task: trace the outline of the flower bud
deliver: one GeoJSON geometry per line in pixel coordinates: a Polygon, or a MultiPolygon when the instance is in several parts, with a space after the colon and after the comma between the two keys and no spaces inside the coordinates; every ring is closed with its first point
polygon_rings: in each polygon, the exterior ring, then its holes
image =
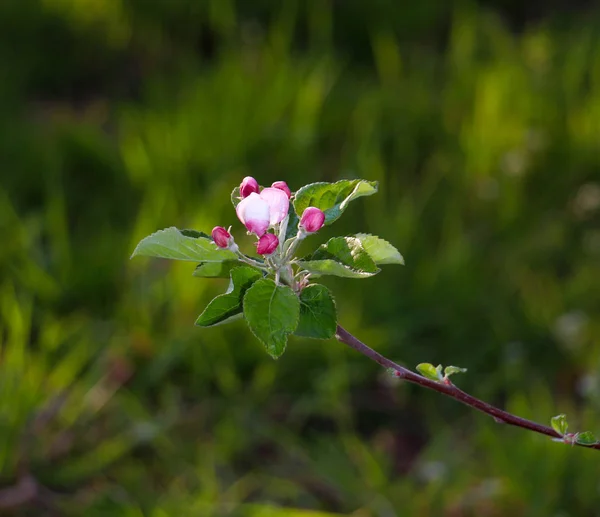
{"type": "Polygon", "coordinates": [[[277,236],[271,233],[266,233],[261,236],[257,244],[257,253],[261,255],[269,255],[273,253],[277,248],[279,244],[279,240],[277,236]]]}
{"type": "Polygon", "coordinates": [[[240,194],[243,200],[247,197],[252,193],[259,193],[259,186],[257,181],[253,177],[247,176],[242,181],[240,188],[240,194]]]}
{"type": "Polygon", "coordinates": [[[218,247],[223,248],[228,248],[230,243],[231,237],[230,233],[223,227],[218,226],[213,229],[211,234],[212,238],[218,247]]]}
{"type": "Polygon", "coordinates": [[[284,181],[277,181],[272,184],[272,188],[275,188],[281,190],[285,192],[289,200],[290,197],[291,199],[291,192],[286,182],[284,181]]]}
{"type": "Polygon", "coordinates": [[[325,215],[323,211],[315,207],[308,207],[303,212],[299,226],[307,233],[312,233],[316,232],[321,229],[324,224],[325,219],[325,215]]]}

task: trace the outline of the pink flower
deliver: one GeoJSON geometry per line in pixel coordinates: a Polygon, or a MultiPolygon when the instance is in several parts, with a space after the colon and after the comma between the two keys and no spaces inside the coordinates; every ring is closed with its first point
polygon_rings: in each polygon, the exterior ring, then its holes
{"type": "Polygon", "coordinates": [[[261,199],[265,200],[269,206],[269,211],[270,225],[274,225],[279,223],[288,215],[289,205],[289,199],[286,193],[278,188],[264,188],[260,194],[261,199]]]}
{"type": "Polygon", "coordinates": [[[279,223],[287,216],[289,208],[289,199],[284,191],[274,188],[264,188],[260,194],[252,192],[237,205],[236,210],[237,216],[250,232],[254,233],[260,237],[265,233],[268,227],[279,223]]]}
{"type": "Polygon", "coordinates": [[[223,248],[228,248],[230,243],[231,235],[224,227],[218,226],[213,229],[211,235],[214,241],[218,247],[223,248]]]}
{"type": "Polygon", "coordinates": [[[277,181],[272,184],[272,188],[273,188],[279,189],[283,191],[287,194],[288,200],[291,196],[291,192],[286,182],[284,181],[277,181]]]}
{"type": "Polygon", "coordinates": [[[277,248],[279,244],[279,240],[277,236],[271,233],[266,233],[261,236],[257,244],[257,253],[261,255],[269,255],[273,253],[277,248]]]}
{"type": "Polygon", "coordinates": [[[315,207],[307,207],[304,211],[301,218],[300,225],[303,230],[308,233],[312,233],[316,232],[321,229],[324,224],[325,219],[325,215],[323,211],[315,207]]]}
{"type": "Polygon", "coordinates": [[[243,199],[247,197],[252,193],[259,193],[259,185],[257,181],[253,177],[247,176],[242,181],[240,188],[240,194],[243,199]]]}

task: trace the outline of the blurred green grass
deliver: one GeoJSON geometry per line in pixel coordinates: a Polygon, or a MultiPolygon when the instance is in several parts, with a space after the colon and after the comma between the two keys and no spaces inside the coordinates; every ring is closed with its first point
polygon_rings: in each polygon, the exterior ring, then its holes
{"type": "Polygon", "coordinates": [[[436,395],[393,382],[378,367],[337,343],[294,340],[283,358],[273,363],[242,324],[200,331],[192,323],[212,296],[226,288],[221,282],[192,279],[190,265],[127,259],[138,239],[171,225],[201,229],[236,223],[228,193],[247,174],[266,184],[282,178],[294,189],[306,183],[360,177],[380,181],[380,194],[356,203],[334,227],[315,238],[315,244],[334,234],[359,231],[379,234],[401,249],[407,266],[360,282],[328,281],[337,296],[341,323],[376,349],[412,368],[422,360],[469,368],[456,382],[479,396],[540,422],[565,411],[576,429],[600,431],[598,378],[600,215],[600,49],[598,13],[545,16],[515,33],[495,11],[466,3],[418,2],[286,2],[179,1],[103,0],[7,0],[0,5],[0,56],[6,65],[0,84],[0,227],[4,239],[0,251],[0,483],[0,503],[31,475],[39,487],[31,502],[0,510],[14,515],[315,517],[338,514],[359,517],[402,515],[595,515],[598,489],[595,452],[570,448],[495,423],[436,395]]]}

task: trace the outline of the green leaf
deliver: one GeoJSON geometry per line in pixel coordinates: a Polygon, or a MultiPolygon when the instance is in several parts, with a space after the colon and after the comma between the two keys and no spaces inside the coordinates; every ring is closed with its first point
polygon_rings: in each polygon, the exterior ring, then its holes
{"type": "Polygon", "coordinates": [[[562,436],[566,434],[568,429],[568,425],[565,413],[556,416],[552,417],[551,422],[551,426],[556,432],[562,436]]]}
{"type": "Polygon", "coordinates": [[[253,333],[265,346],[268,353],[276,359],[285,351],[288,335],[294,332],[298,325],[300,310],[300,302],[293,290],[286,286],[277,285],[271,279],[260,279],[246,292],[243,301],[243,307],[244,315],[253,333]]]}
{"type": "Polygon", "coordinates": [[[404,265],[404,259],[398,250],[388,242],[376,236],[361,233],[354,236],[361,241],[360,242],[376,264],[399,264],[404,265]]]}
{"type": "Polygon", "coordinates": [[[237,260],[228,260],[221,262],[205,262],[198,264],[192,276],[204,278],[229,278],[231,269],[241,266],[241,262],[237,260]]]}
{"type": "Polygon", "coordinates": [[[354,180],[343,180],[333,183],[320,182],[307,185],[298,190],[295,195],[293,203],[296,213],[300,216],[308,206],[312,206],[321,209],[325,214],[325,225],[331,224],[340,217],[347,207],[350,202],[358,197],[371,195],[377,192],[379,184],[375,181],[369,181],[358,179],[354,180]]]}
{"type": "Polygon", "coordinates": [[[235,209],[241,200],[240,188],[239,186],[234,188],[231,194],[231,201],[234,207],[235,209]]]}
{"type": "Polygon", "coordinates": [[[285,239],[286,241],[291,238],[296,237],[298,230],[299,218],[294,209],[293,205],[290,204],[289,213],[288,211],[289,219],[285,239]]]}
{"type": "Polygon", "coordinates": [[[587,432],[578,433],[576,436],[576,443],[581,444],[579,445],[589,446],[594,445],[598,443],[598,441],[593,433],[589,431],[585,431],[587,432]]]}
{"type": "Polygon", "coordinates": [[[196,325],[204,327],[208,327],[224,323],[234,317],[243,314],[242,304],[245,293],[254,283],[262,277],[262,273],[254,268],[246,266],[241,266],[231,270],[231,279],[229,287],[226,293],[218,296],[213,299],[196,321],[196,325]]]}
{"type": "Polygon", "coordinates": [[[183,229],[178,231],[182,234],[187,237],[198,238],[203,238],[208,239],[212,241],[212,237],[204,232],[190,229],[183,229]]]}
{"type": "Polygon", "coordinates": [[[449,377],[451,375],[458,373],[463,373],[467,372],[467,369],[454,366],[447,366],[444,370],[444,375],[445,377],[449,377]]]}
{"type": "Polygon", "coordinates": [[[436,369],[432,364],[428,363],[419,363],[416,368],[420,374],[429,379],[435,381],[441,381],[443,378],[441,374],[441,370],[442,368],[440,364],[436,369]]]}
{"type": "Polygon", "coordinates": [[[199,236],[189,236],[194,231],[188,230],[180,230],[174,227],[158,231],[147,237],[141,240],[135,249],[131,257],[140,256],[147,256],[179,260],[193,261],[198,262],[221,262],[225,260],[233,260],[237,258],[236,254],[229,250],[217,248],[215,243],[210,239],[197,232],[199,236]]]}
{"type": "Polygon", "coordinates": [[[380,272],[373,260],[365,250],[359,240],[353,237],[335,237],[319,247],[314,253],[298,261],[298,265],[315,276],[326,275],[332,275],[350,278],[364,278],[372,276],[380,272]]]}
{"type": "Polygon", "coordinates": [[[337,324],[336,309],[334,300],[329,290],[324,286],[320,284],[311,284],[304,288],[300,293],[300,314],[298,326],[293,335],[311,338],[324,339],[329,339],[335,335],[337,324]]]}

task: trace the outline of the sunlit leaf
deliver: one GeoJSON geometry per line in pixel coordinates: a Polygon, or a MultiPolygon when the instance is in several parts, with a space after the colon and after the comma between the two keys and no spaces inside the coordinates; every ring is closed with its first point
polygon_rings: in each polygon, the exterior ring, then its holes
{"type": "Polygon", "coordinates": [[[180,230],[174,227],[158,231],[143,239],[136,247],[131,257],[140,256],[145,256],[199,262],[221,262],[225,260],[235,260],[237,256],[232,251],[218,248],[214,242],[199,232],[197,236],[191,236],[193,231],[189,230],[180,230]]]}
{"type": "Polygon", "coordinates": [[[551,422],[551,426],[556,432],[562,436],[566,434],[568,429],[568,425],[565,413],[556,416],[552,417],[551,422]]]}
{"type": "Polygon", "coordinates": [[[371,195],[377,192],[379,184],[375,181],[369,181],[358,179],[353,180],[343,180],[333,183],[320,182],[307,185],[297,191],[293,202],[296,213],[301,216],[305,209],[310,206],[321,209],[325,214],[325,225],[330,224],[339,218],[345,210],[350,202],[358,197],[371,195]]]}
{"type": "Polygon", "coordinates": [[[364,278],[372,276],[380,272],[373,260],[365,250],[359,240],[353,237],[335,237],[319,247],[313,254],[298,261],[298,265],[303,269],[307,270],[315,276],[326,275],[332,275],[351,278],[364,278]]]}
{"type": "Polygon", "coordinates": [[[432,364],[428,363],[419,363],[416,368],[420,374],[427,378],[431,380],[438,381],[442,380],[441,369],[441,364],[436,369],[432,364]]]}
{"type": "Polygon", "coordinates": [[[376,264],[399,264],[404,265],[404,259],[398,250],[388,242],[376,236],[367,234],[358,234],[354,236],[360,240],[361,244],[376,264]]]}
{"type": "Polygon", "coordinates": [[[463,373],[467,372],[467,369],[454,366],[447,366],[444,370],[444,376],[447,377],[457,373],[463,373]]]}

